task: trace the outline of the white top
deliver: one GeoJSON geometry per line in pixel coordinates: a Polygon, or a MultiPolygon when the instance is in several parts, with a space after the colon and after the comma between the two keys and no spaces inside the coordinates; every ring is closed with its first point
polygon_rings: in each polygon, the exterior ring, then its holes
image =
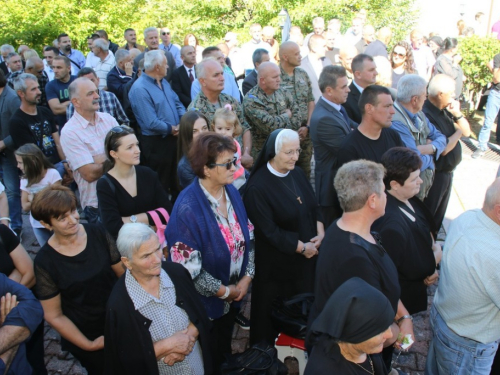
{"type": "Polygon", "coordinates": [[[500,226],[493,221],[480,209],[474,209],[464,213],[452,222],[446,240],[442,259],[439,285],[434,300],[434,304],[449,328],[461,336],[483,343],[490,343],[500,338],[500,226]]]}
{"type": "Polygon", "coordinates": [[[96,74],[99,79],[99,89],[105,89],[107,86],[107,76],[110,70],[116,65],[115,60],[113,53],[110,50],[109,53],[103,61],[99,59],[94,68],[96,74]]]}
{"type": "MultiPolygon", "coordinates": [[[[20,182],[20,188],[21,190],[34,195],[46,187],[62,179],[59,173],[56,169],[51,168],[47,170],[46,174],[41,181],[28,187],[27,188],[28,181],[26,178],[22,178],[20,182]]],[[[30,222],[33,228],[44,228],[42,224],[38,221],[34,219],[30,212],[30,222]]]]}
{"type": "Polygon", "coordinates": [[[291,172],[289,171],[285,172],[287,173],[282,173],[273,168],[269,161],[267,164],[267,166],[268,170],[274,175],[278,177],[285,177],[291,172]]]}

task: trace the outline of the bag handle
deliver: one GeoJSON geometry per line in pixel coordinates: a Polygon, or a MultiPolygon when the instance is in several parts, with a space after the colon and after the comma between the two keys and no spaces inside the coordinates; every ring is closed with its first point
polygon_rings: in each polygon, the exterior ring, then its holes
{"type": "MultiPolygon", "coordinates": [[[[251,363],[258,359],[258,357],[254,358],[250,363],[246,364],[242,364],[243,369],[241,370],[261,371],[267,370],[274,362],[274,360],[270,353],[267,352],[267,350],[262,349],[258,347],[253,347],[249,349],[252,350],[259,351],[266,354],[270,362],[266,367],[250,367],[251,363]]],[[[265,349],[269,349],[269,346],[268,348],[265,349]]]]}
{"type": "Polygon", "coordinates": [[[169,220],[169,218],[170,218],[168,213],[164,208],[160,207],[153,211],[155,211],[161,213],[164,218],[166,222],[167,224],[169,220]]]}
{"type": "Polygon", "coordinates": [[[151,217],[153,220],[157,229],[156,234],[158,235],[160,243],[163,244],[165,241],[165,236],[163,232],[160,228],[164,225],[161,221],[161,220],[156,210],[151,210],[153,211],[148,211],[148,213],[151,217]]]}

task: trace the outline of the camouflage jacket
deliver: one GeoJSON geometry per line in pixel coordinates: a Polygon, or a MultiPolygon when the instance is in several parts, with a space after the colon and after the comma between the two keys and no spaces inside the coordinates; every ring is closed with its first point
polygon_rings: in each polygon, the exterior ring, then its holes
{"type": "Polygon", "coordinates": [[[289,76],[280,65],[281,75],[281,83],[280,88],[290,93],[299,107],[300,125],[306,125],[308,120],[309,112],[308,106],[310,101],[314,101],[314,97],[312,91],[311,81],[307,73],[303,69],[296,67],[292,76],[289,76]]]}
{"type": "Polygon", "coordinates": [[[261,149],[270,133],[276,129],[285,128],[296,130],[300,127],[300,120],[299,107],[294,101],[290,93],[281,89],[281,88],[269,96],[257,85],[248,92],[244,98],[243,105],[246,119],[252,130],[252,153],[255,157],[261,149]],[[287,108],[293,113],[290,119],[285,112],[287,108]]]}

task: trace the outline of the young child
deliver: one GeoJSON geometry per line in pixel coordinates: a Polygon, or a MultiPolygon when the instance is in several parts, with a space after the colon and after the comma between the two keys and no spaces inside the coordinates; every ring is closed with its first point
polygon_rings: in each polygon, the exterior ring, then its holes
{"type": "MultiPolygon", "coordinates": [[[[20,185],[21,193],[21,200],[23,211],[31,211],[31,203],[35,194],[51,184],[61,184],[61,177],[59,173],[41,151],[35,144],[25,144],[15,151],[15,156],[17,161],[17,165],[23,174],[20,185]]],[[[30,222],[38,242],[41,247],[47,242],[51,235],[51,231],[47,229],[39,222],[32,217],[30,212],[30,222]]]]}
{"type": "Polygon", "coordinates": [[[246,182],[245,170],[241,164],[241,147],[235,138],[241,135],[243,129],[239,121],[236,113],[232,109],[231,104],[227,104],[222,108],[216,109],[211,126],[211,130],[215,132],[229,137],[233,139],[237,149],[237,153],[235,155],[237,158],[233,184],[239,190],[246,182]]]}

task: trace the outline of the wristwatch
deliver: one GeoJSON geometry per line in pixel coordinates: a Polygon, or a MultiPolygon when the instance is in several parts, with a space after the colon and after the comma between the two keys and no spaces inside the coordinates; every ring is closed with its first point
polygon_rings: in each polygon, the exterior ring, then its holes
{"type": "Polygon", "coordinates": [[[304,254],[306,250],[306,248],[305,243],[301,251],[301,254],[304,254]]]}
{"type": "Polygon", "coordinates": [[[131,215],[130,218],[131,223],[137,223],[137,216],[135,215],[131,215]]]}
{"type": "Polygon", "coordinates": [[[437,150],[438,149],[434,146],[436,145],[431,144],[433,150],[433,154],[436,154],[437,150]]]}
{"type": "Polygon", "coordinates": [[[398,319],[396,323],[399,325],[404,319],[411,319],[409,320],[413,321],[413,317],[410,315],[406,315],[402,316],[402,317],[398,319]]]}

